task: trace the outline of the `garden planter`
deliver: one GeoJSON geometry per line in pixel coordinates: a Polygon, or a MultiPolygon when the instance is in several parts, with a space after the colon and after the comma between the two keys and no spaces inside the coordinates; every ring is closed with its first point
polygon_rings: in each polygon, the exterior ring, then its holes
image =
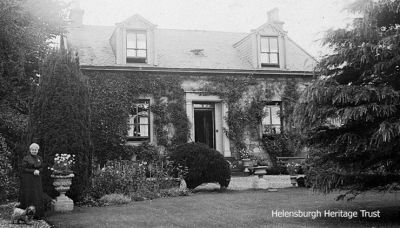
{"type": "Polygon", "coordinates": [[[295,186],[297,185],[297,176],[290,176],[290,180],[292,185],[295,186]]]}
{"type": "Polygon", "coordinates": [[[52,205],[54,211],[59,212],[63,212],[72,211],[74,206],[73,202],[70,198],[65,195],[65,193],[69,190],[72,183],[72,179],[74,176],[74,174],[60,175],[62,174],[54,174],[50,176],[54,179],[53,186],[54,184],[55,188],[60,194],[53,202],[52,205]]]}
{"type": "Polygon", "coordinates": [[[249,172],[248,166],[249,167],[250,167],[252,162],[251,159],[247,158],[243,159],[242,160],[244,168],[245,166],[244,172],[249,172]]]}
{"type": "Polygon", "coordinates": [[[257,167],[253,167],[254,171],[254,174],[259,176],[260,179],[261,177],[262,179],[263,175],[267,174],[266,170],[268,166],[255,166],[257,167]]]}

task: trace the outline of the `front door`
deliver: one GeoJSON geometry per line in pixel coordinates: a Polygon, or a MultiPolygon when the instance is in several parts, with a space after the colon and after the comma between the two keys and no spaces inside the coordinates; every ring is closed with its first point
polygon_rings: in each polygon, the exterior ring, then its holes
{"type": "Polygon", "coordinates": [[[214,104],[206,103],[195,103],[194,106],[194,120],[195,138],[195,142],[198,142],[203,143],[207,145],[211,148],[215,148],[215,142],[214,111],[214,104]]]}

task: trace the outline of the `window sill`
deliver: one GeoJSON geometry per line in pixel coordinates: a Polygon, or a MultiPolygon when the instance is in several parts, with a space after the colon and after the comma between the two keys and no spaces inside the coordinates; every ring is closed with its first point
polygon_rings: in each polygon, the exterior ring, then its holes
{"type": "Polygon", "coordinates": [[[281,66],[278,64],[261,64],[261,68],[278,68],[281,66]]]}

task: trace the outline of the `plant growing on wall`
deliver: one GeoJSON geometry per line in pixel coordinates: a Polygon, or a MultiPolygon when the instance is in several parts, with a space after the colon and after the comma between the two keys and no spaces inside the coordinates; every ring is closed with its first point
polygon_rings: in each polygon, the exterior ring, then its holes
{"type": "Polygon", "coordinates": [[[130,159],[121,155],[129,156],[132,154],[124,153],[124,146],[126,142],[126,136],[128,128],[127,124],[129,108],[135,100],[145,97],[151,97],[153,101],[150,107],[154,117],[154,129],[156,136],[157,144],[166,148],[187,142],[189,135],[189,122],[186,115],[184,91],[181,87],[181,79],[175,76],[137,72],[120,72],[86,71],[85,74],[89,77],[91,86],[92,133],[94,140],[95,155],[99,164],[105,164],[106,160],[120,159],[130,159]]]}

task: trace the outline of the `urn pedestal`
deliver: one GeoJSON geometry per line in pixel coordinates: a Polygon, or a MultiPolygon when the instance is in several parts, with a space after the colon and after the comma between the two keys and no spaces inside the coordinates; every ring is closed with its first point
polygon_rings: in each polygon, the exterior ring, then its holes
{"type": "Polygon", "coordinates": [[[242,159],[242,163],[244,168],[244,172],[248,173],[249,171],[249,169],[248,169],[251,165],[251,159],[247,158],[243,158],[245,159],[242,159]]]}
{"type": "Polygon", "coordinates": [[[55,189],[61,194],[53,201],[52,206],[54,211],[59,212],[65,212],[72,211],[74,207],[74,205],[73,200],[72,200],[64,194],[69,190],[72,183],[72,179],[74,176],[74,174],[64,175],[54,174],[50,176],[54,179],[53,185],[55,186],[55,189]]]}
{"type": "Polygon", "coordinates": [[[254,173],[256,176],[257,174],[259,178],[262,178],[264,174],[265,176],[267,173],[267,171],[266,171],[268,167],[269,166],[257,166],[253,168],[255,172],[254,173]]]}
{"type": "Polygon", "coordinates": [[[291,175],[290,178],[291,183],[293,187],[296,187],[297,183],[297,176],[291,175]]]}

